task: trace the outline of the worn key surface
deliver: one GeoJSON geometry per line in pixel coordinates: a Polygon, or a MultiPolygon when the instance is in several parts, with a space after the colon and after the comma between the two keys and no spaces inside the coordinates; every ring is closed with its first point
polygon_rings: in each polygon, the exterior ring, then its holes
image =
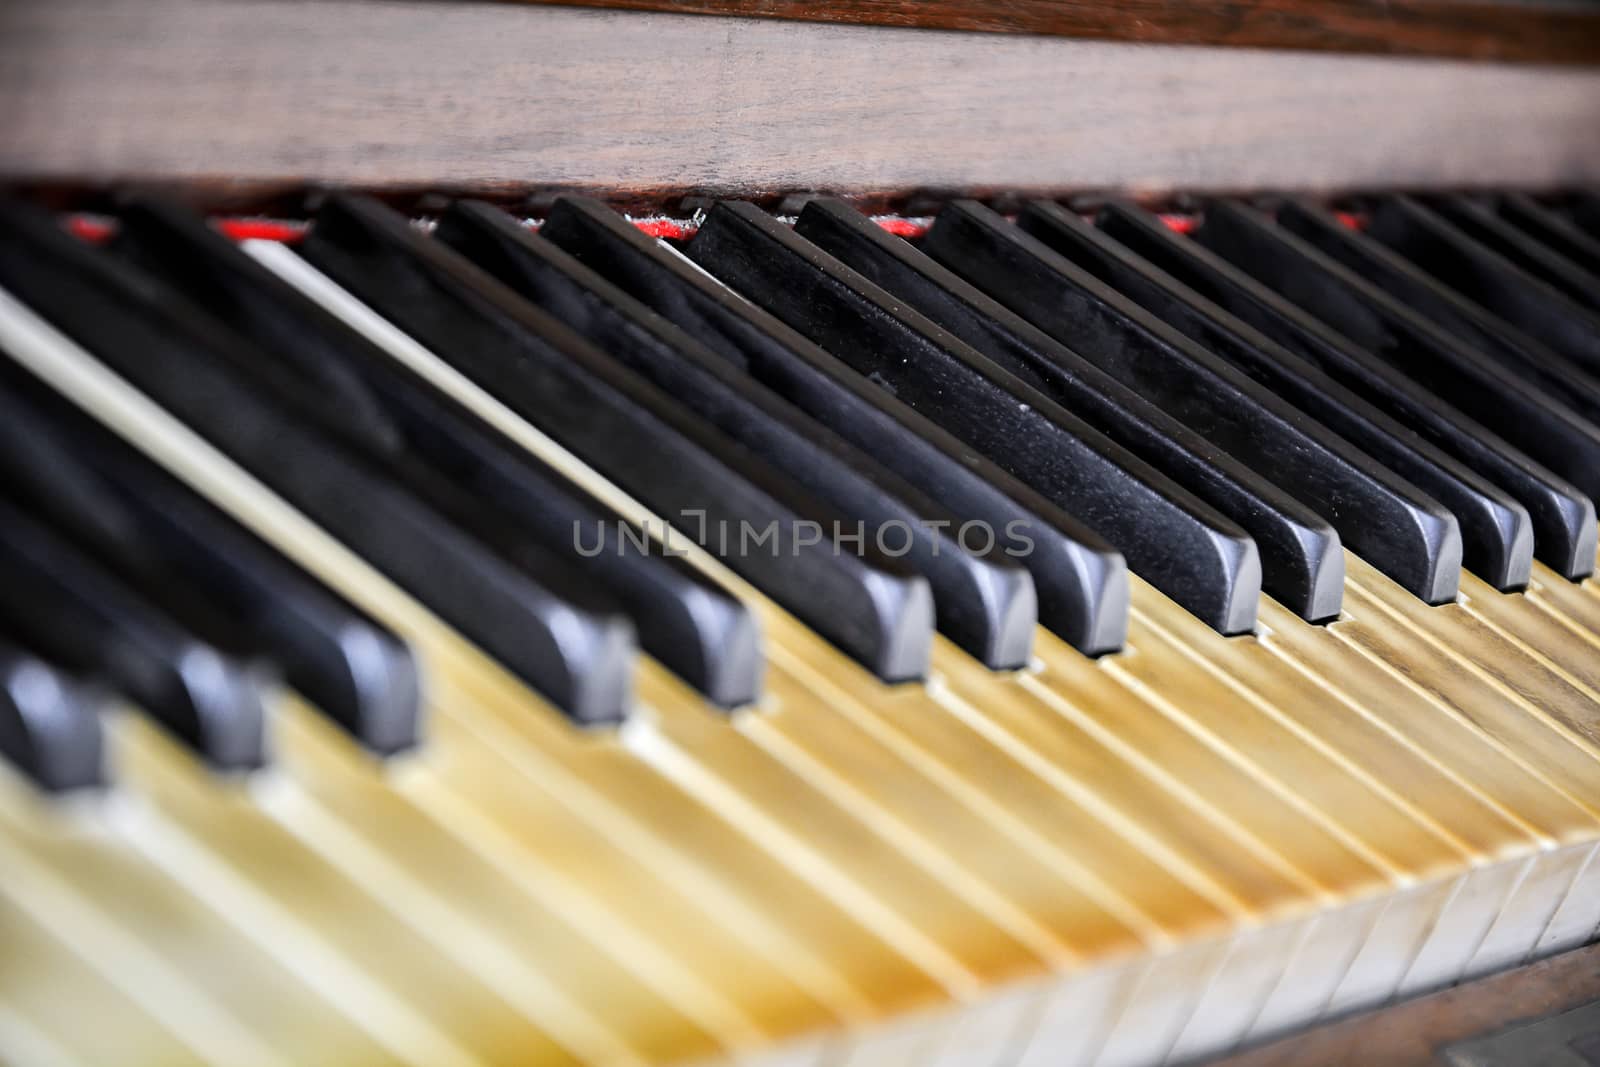
{"type": "MultiPolygon", "coordinates": [[[[914,715],[914,717],[907,718],[907,725],[914,726],[916,734],[926,734],[926,726],[915,726],[918,723],[926,723],[926,719],[925,715],[914,715]]],[[[723,774],[730,773],[730,768],[726,768],[726,766],[721,766],[723,767],[714,772],[721,776],[723,774]]],[[[689,782],[697,782],[700,780],[699,779],[685,779],[689,782]]],[[[708,769],[717,768],[718,765],[711,765],[708,769]]],[[[700,755],[699,760],[704,760],[704,755],[700,755]]],[[[798,724],[798,720],[794,722],[798,724]]],[[[967,747],[971,747],[969,743],[967,747]]]]}
{"type": "MultiPolygon", "coordinates": [[[[651,759],[662,761],[662,766],[682,775],[686,788],[701,789],[717,789],[716,783],[732,773],[744,776],[733,780],[741,782],[745,790],[763,794],[781,783],[768,783],[762,779],[748,777],[760,764],[750,764],[749,771],[741,769],[741,765],[749,763],[748,757],[740,757],[738,763],[730,763],[738,751],[725,741],[719,741],[716,748],[705,748],[718,732],[708,732],[709,721],[698,715],[676,715],[657,720],[655,716],[646,715],[632,735],[638,739],[633,743],[646,746],[642,749],[651,759]],[[685,756],[695,761],[692,768],[681,764],[680,759],[685,756]],[[664,740],[672,747],[660,747],[664,740]],[[661,731],[665,729],[669,732],[663,738],[661,731]],[[726,751],[725,756],[715,754],[726,751]],[[675,752],[682,755],[673,758],[675,752]]],[[[831,736],[837,737],[843,725],[836,719],[831,720],[825,715],[821,722],[816,721],[816,716],[824,713],[825,706],[812,704],[809,710],[796,709],[790,714],[778,715],[781,707],[769,708],[766,718],[785,724],[784,733],[809,747],[831,736]]],[[[815,856],[814,847],[792,837],[785,837],[787,843],[782,854],[798,853],[799,857],[815,856]]],[[[926,713],[910,712],[905,720],[916,736],[927,736],[928,728],[926,713]]],[[[835,772],[821,779],[809,779],[815,770],[806,770],[807,778],[830,793],[840,785],[835,772]]],[[[788,642],[791,646],[797,641],[814,650],[806,655],[812,658],[821,651],[814,638],[807,639],[802,632],[793,632],[788,642]]],[[[902,791],[911,785],[907,783],[898,789],[882,795],[872,803],[893,803],[897,808],[905,795],[902,791]]],[[[888,699],[890,693],[874,683],[867,682],[868,689],[876,695],[867,706],[874,706],[888,699]]],[[[769,822],[769,817],[763,817],[750,825],[764,828],[765,833],[784,832],[769,822]]],[[[857,807],[868,799],[856,785],[846,796],[853,796],[857,807]]],[[[1089,928],[1080,917],[1077,927],[1076,939],[1081,945],[1089,928]]],[[[861,781],[876,782],[883,778],[884,768],[879,767],[876,772],[867,774],[861,781]]],[[[707,794],[713,797],[721,796],[727,800],[735,796],[724,791],[707,794]]],[[[752,722],[752,718],[742,717],[736,723],[752,722]]],[[[964,750],[970,751],[971,744],[970,740],[964,742],[964,750]]],[[[905,830],[900,830],[897,839],[904,840],[905,830]]],[[[1018,871],[1013,859],[1009,869],[1018,871]]],[[[793,750],[789,749],[786,758],[793,758],[793,750]]],[[[749,817],[755,820],[757,812],[751,811],[749,817]]],[[[800,768],[816,765],[802,762],[800,768]]],[[[923,827],[921,834],[926,835],[929,828],[923,827]]],[[[961,752],[963,748],[954,748],[951,752],[961,752]]],[[[855,676],[867,681],[858,671],[855,676]]],[[[771,768],[764,772],[771,778],[771,768]]],[[[917,854],[926,854],[924,849],[919,849],[917,854]]],[[[968,845],[968,850],[976,846],[968,845]]]]}

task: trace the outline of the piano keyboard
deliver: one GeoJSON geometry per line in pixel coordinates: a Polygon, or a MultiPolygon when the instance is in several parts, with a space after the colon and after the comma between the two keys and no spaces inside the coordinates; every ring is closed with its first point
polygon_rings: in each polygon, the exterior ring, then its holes
{"type": "Polygon", "coordinates": [[[897,236],[841,201],[811,200],[794,220],[726,202],[664,241],[594,200],[562,198],[537,225],[464,201],[423,227],[368,199],[334,195],[303,230],[237,241],[172,203],[131,197],[93,243],[29,204],[0,207],[0,1062],[19,1065],[517,1064],[1048,1067],[1181,1062],[1587,943],[1600,919],[1600,597],[1593,582],[1600,473],[1600,235],[1592,213],[1527,198],[1371,198],[1351,220],[1309,203],[1212,202],[1180,227],[1123,202],[1085,216],[1042,201],[1009,218],[965,200],[897,236]]]}

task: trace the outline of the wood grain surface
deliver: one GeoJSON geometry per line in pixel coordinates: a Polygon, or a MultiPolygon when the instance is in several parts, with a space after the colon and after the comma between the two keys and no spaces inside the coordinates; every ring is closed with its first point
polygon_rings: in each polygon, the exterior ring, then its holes
{"type": "Polygon", "coordinates": [[[1150,45],[491,3],[255,0],[13,0],[0,6],[0,177],[15,183],[65,180],[210,183],[212,188],[347,184],[398,190],[430,188],[484,192],[566,188],[756,194],[781,190],[1203,190],[1515,185],[1533,190],[1600,180],[1600,69],[1150,45]]]}
{"type": "Polygon", "coordinates": [[[584,6],[987,32],[1040,34],[1149,43],[1217,45],[1344,52],[1426,55],[1503,61],[1600,64],[1600,8],[1579,3],[1512,3],[1477,0],[1226,0],[1208,3],[1195,0],[895,0],[559,0],[584,6]]]}

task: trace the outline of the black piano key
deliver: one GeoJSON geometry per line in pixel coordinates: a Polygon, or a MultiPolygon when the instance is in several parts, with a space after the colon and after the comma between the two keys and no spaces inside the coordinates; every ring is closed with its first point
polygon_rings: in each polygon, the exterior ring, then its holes
{"type": "Polygon", "coordinates": [[[143,200],[125,205],[116,246],[148,270],[195,297],[276,358],[321,369],[306,382],[318,388],[324,376],[338,375],[344,389],[359,393],[368,420],[382,423],[393,445],[470,494],[500,522],[518,529],[595,581],[633,620],[642,646],[719,706],[732,707],[754,702],[759,696],[763,665],[758,624],[746,606],[679,557],[650,553],[643,535],[621,527],[615,514],[540,460],[498,433],[187,212],[157,201],[143,200]]]}
{"type": "Polygon", "coordinates": [[[694,411],[718,429],[862,526],[866,536],[881,546],[887,544],[932,585],[938,628],[986,665],[1002,670],[1026,666],[1037,619],[1035,591],[1029,574],[992,543],[968,552],[958,541],[959,522],[948,511],[871,458],[821,426],[551,243],[534,237],[505,212],[482,203],[457,202],[441,219],[433,235],[694,411]]]}
{"type": "Polygon", "coordinates": [[[1120,447],[1100,457],[1115,467],[1135,456],[1234,521],[1257,541],[1262,557],[1264,589],[1301,615],[1316,622],[1338,616],[1342,597],[1343,563],[1338,536],[1322,518],[1299,506],[1232,457],[1104,370],[1040,331],[933,260],[894,237],[842,201],[815,200],[807,205],[796,224],[796,231],[1010,373],[1037,388],[1120,447]]]}
{"type": "Polygon", "coordinates": [[[169,289],[104,252],[75,242],[42,213],[10,205],[0,208],[0,286],[34,307],[35,311],[373,564],[581,723],[615,722],[625,713],[633,648],[632,627],[565,564],[527,544],[506,542],[495,552],[426,505],[326,423],[321,411],[240,370],[271,359],[230,335],[169,289]]]}
{"type": "Polygon", "coordinates": [[[422,682],[414,655],[400,639],[283,557],[150,460],[41,387],[24,391],[8,380],[0,386],[0,479],[37,515],[44,516],[121,577],[226,652],[270,658],[291,684],[373,752],[388,755],[416,745],[420,731],[422,682]],[[187,600],[180,610],[161,599],[165,597],[187,600]]]}
{"type": "Polygon", "coordinates": [[[339,429],[378,455],[399,455],[403,450],[403,436],[370,388],[341,361],[329,359],[307,339],[305,330],[295,315],[283,315],[269,302],[242,299],[252,285],[273,277],[197,216],[180,206],[152,196],[134,195],[120,198],[117,230],[107,246],[134,263],[147,275],[163,279],[186,299],[272,357],[251,370],[274,377],[277,388],[297,394],[304,403],[337,413],[339,429]],[[181,251],[212,261],[179,269],[181,251]],[[219,246],[233,255],[220,254],[219,246]]]}
{"type": "Polygon", "coordinates": [[[1100,436],[1041,392],[1007,372],[751,204],[719,202],[689,245],[690,257],[711,272],[1040,491],[1117,546],[1133,569],[1222,633],[1240,633],[1254,628],[1262,566],[1254,542],[1239,527],[1135,457],[1120,465],[1105,463],[1106,440],[1087,448],[1084,438],[1100,436]]]}
{"type": "Polygon", "coordinates": [[[1574,197],[1566,213],[1578,227],[1595,239],[1600,240],[1600,194],[1590,193],[1574,197]]]}
{"type": "MultiPolygon", "coordinates": [[[[1454,220],[1470,220],[1477,209],[1464,206],[1449,218],[1407,197],[1381,197],[1371,208],[1366,234],[1393,249],[1446,284],[1595,375],[1600,375],[1600,315],[1524,270],[1461,229],[1454,220]]],[[[1509,229],[1506,224],[1483,211],[1492,225],[1509,229]]],[[[1448,211],[1450,202],[1441,203],[1448,211]]]]}
{"type": "Polygon", "coordinates": [[[1342,538],[1429,604],[1453,599],[1458,585],[1462,543],[1453,515],[1315,421],[1117,291],[1141,280],[1111,240],[1054,204],[1030,205],[1019,228],[977,204],[957,203],[941,215],[929,237],[930,252],[1057,339],[1065,342],[1199,433],[1231,457],[1332,523],[1342,538]]]}
{"type": "Polygon", "coordinates": [[[103,732],[98,710],[99,694],[17,643],[0,636],[0,759],[10,763],[42,790],[55,794],[105,785],[107,773],[103,732]]]}
{"type": "Polygon", "coordinates": [[[885,680],[906,681],[924,676],[931,651],[934,611],[928,582],[867,544],[860,552],[840,551],[826,539],[839,515],[743,450],[650,384],[441,244],[415,231],[403,218],[370,200],[339,197],[326,204],[302,252],[312,263],[689,537],[885,680]]]}
{"type": "Polygon", "coordinates": [[[1408,422],[1518,499],[1534,519],[1536,556],[1567,576],[1576,578],[1593,572],[1596,537],[1594,505],[1586,493],[1600,487],[1600,468],[1589,460],[1596,432],[1579,417],[1395,301],[1260,214],[1241,205],[1218,202],[1210,206],[1195,239],[1332,327],[1340,341],[1314,345],[1326,359],[1323,369],[1402,421],[1408,422]]]}
{"type": "Polygon", "coordinates": [[[1600,278],[1600,238],[1591,235],[1559,213],[1524,194],[1513,193],[1497,196],[1495,205],[1500,215],[1524,232],[1595,277],[1600,278]]]}
{"type": "Polygon", "coordinates": [[[1600,280],[1566,256],[1526,233],[1496,211],[1492,203],[1465,196],[1426,197],[1422,202],[1431,210],[1472,240],[1490,250],[1521,271],[1558,291],[1570,300],[1591,310],[1600,309],[1600,280]]]}
{"type": "Polygon", "coordinates": [[[1319,210],[1297,201],[1285,202],[1278,211],[1278,223],[1403,304],[1517,372],[1521,377],[1557,397],[1592,422],[1600,418],[1600,379],[1591,378],[1571,362],[1437,281],[1384,245],[1351,230],[1319,210]]]}
{"type": "Polygon", "coordinates": [[[0,625],[62,667],[113,686],[219,770],[246,770],[266,763],[264,676],[257,667],[229,656],[175,622],[44,523],[19,510],[12,499],[0,493],[0,615],[0,625]]]}
{"type": "Polygon", "coordinates": [[[1508,590],[1525,587],[1531,572],[1534,542],[1531,518],[1523,507],[1495,485],[1318,368],[1319,358],[1296,351],[1270,334],[1296,331],[1303,325],[1312,346],[1323,332],[1335,348],[1341,342],[1317,322],[1195,243],[1176,234],[1155,217],[1131,205],[1110,204],[1101,211],[1096,224],[1144,267],[1156,302],[1145,304],[1197,342],[1303,409],[1448,508],[1457,518],[1463,543],[1463,561],[1468,568],[1497,588],[1508,590]]]}
{"type": "Polygon", "coordinates": [[[1127,627],[1128,591],[1124,559],[1044,497],[769,314],[749,303],[678,253],[646,237],[620,216],[597,201],[564,197],[556,203],[540,233],[674,323],[731,365],[747,370],[753,378],[944,504],[963,523],[996,533],[998,542],[1032,574],[1041,623],[1083,652],[1095,656],[1121,647],[1127,627]]]}

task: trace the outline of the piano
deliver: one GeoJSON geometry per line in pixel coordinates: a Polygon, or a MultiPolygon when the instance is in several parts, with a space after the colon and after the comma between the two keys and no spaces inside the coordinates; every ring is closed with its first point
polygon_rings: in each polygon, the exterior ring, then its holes
{"type": "Polygon", "coordinates": [[[1592,944],[1600,926],[1600,194],[1600,12],[1580,4],[1295,0],[1258,4],[598,3],[15,0],[0,15],[0,1064],[45,1065],[1096,1067],[1199,1063],[1590,1063],[1599,1043],[1592,944]],[[1439,1003],[1458,1004],[1447,1042],[1398,1052],[1391,1031],[1439,1003]],[[1462,1040],[1572,1008],[1560,1038],[1462,1040]]]}

